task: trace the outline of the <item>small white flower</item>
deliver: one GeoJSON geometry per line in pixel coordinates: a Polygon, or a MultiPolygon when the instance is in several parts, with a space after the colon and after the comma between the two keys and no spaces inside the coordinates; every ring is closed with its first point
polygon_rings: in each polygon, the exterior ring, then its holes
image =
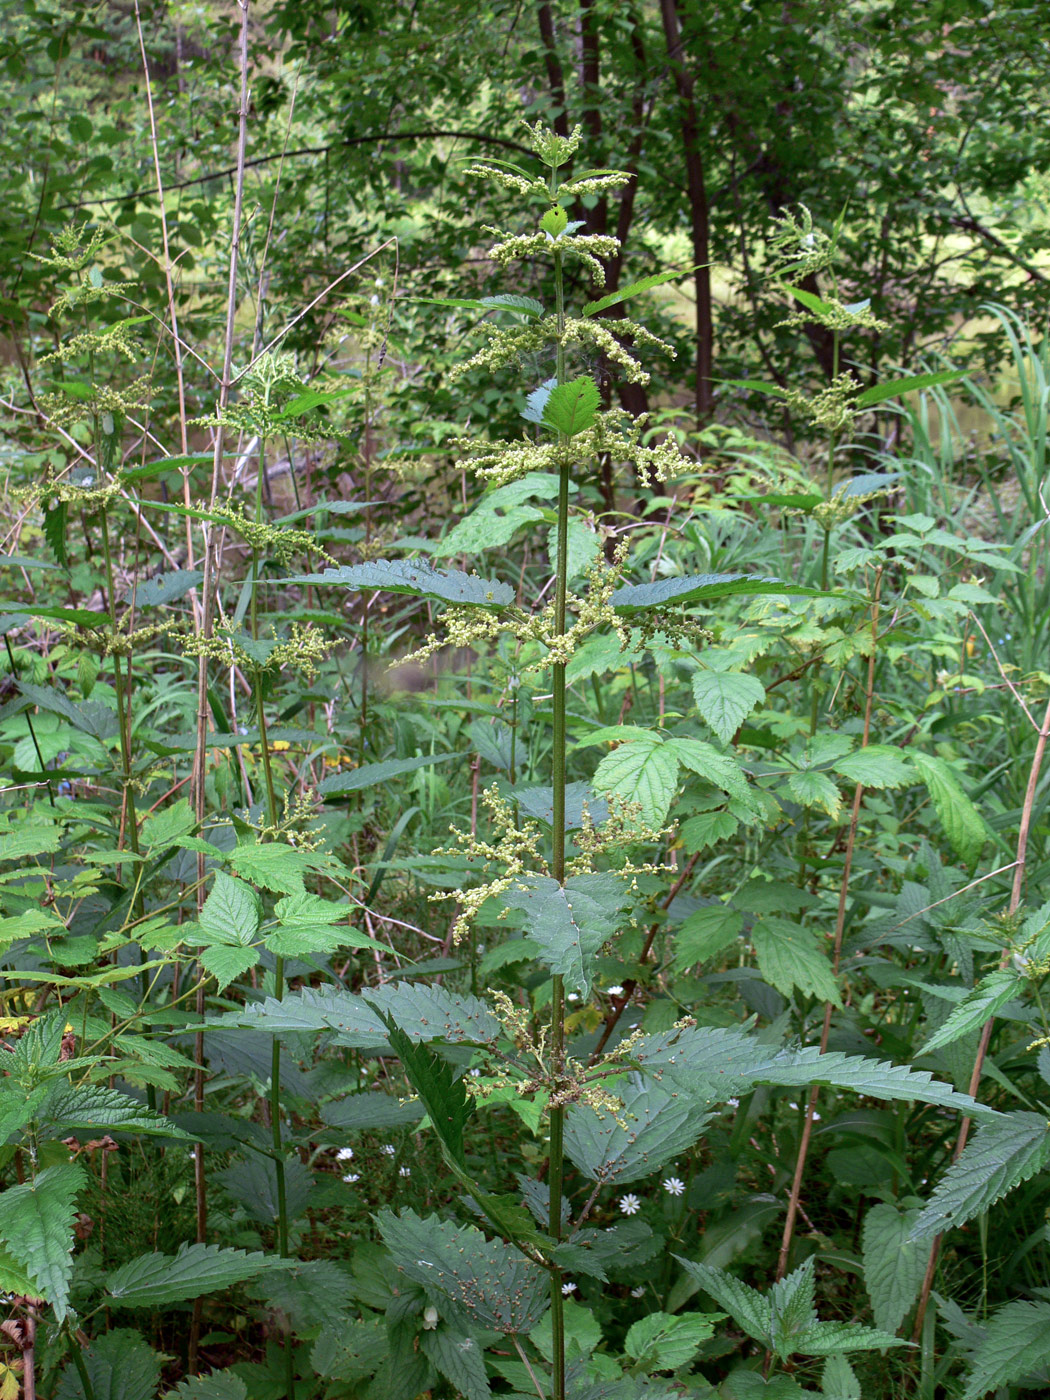
{"type": "Polygon", "coordinates": [[[821,1116],[818,1112],[814,1112],[812,1116],[812,1121],[821,1121],[821,1116]]]}
{"type": "Polygon", "coordinates": [[[396,1150],[394,1146],[390,1144],[383,1144],[380,1151],[385,1155],[393,1157],[396,1153],[396,1150]]]}
{"type": "Polygon", "coordinates": [[[568,993],[567,998],[568,1002],[575,1003],[579,1001],[579,995],[575,993],[568,993]]]}
{"type": "Polygon", "coordinates": [[[624,987],[618,984],[607,988],[607,995],[614,997],[621,997],[624,993],[624,987]]]}
{"type": "Polygon", "coordinates": [[[666,1192],[675,1197],[680,1196],[685,1192],[685,1185],[683,1181],[673,1176],[663,1180],[663,1186],[666,1192]]]}
{"type": "Polygon", "coordinates": [[[568,1296],[575,1292],[577,1288],[576,1282],[567,1282],[562,1285],[561,1291],[564,1296],[568,1296]]]}
{"type": "Polygon", "coordinates": [[[631,1297],[638,1298],[644,1296],[646,1289],[646,1285],[639,1285],[639,1286],[631,1290],[631,1297]]]}
{"type": "Polygon", "coordinates": [[[403,1178],[407,1178],[411,1176],[411,1168],[407,1166],[401,1166],[399,1169],[399,1175],[403,1178]]]}
{"type": "Polygon", "coordinates": [[[436,1329],[439,1318],[439,1313],[435,1306],[431,1305],[424,1308],[423,1319],[423,1326],[425,1330],[431,1330],[436,1329]]]}
{"type": "Polygon", "coordinates": [[[739,1105],[739,1098],[732,1097],[727,1100],[727,1105],[733,1108],[737,1108],[739,1105]]]}
{"type": "Polygon", "coordinates": [[[628,1193],[621,1197],[619,1201],[619,1208],[622,1214],[630,1216],[636,1214],[640,1208],[641,1202],[638,1196],[632,1193],[628,1193]]]}
{"type": "Polygon", "coordinates": [[[360,1180],[360,1174],[352,1172],[343,1175],[342,1180],[348,1184],[353,1184],[360,1180]]]}
{"type": "Polygon", "coordinates": [[[336,1154],[337,1161],[345,1161],[354,1159],[354,1150],[350,1147],[339,1148],[336,1154]]]}
{"type": "Polygon", "coordinates": [[[481,1068],[470,1068],[469,1073],[470,1077],[477,1078],[481,1076],[481,1068]]]}

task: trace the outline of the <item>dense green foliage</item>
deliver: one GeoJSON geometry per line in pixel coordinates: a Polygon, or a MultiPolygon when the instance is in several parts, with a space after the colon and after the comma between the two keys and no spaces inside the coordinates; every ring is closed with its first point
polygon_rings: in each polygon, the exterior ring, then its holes
{"type": "Polygon", "coordinates": [[[1008,1397],[1045,1389],[1050,1373],[1050,1102],[1048,785],[1050,590],[1046,496],[1050,356],[1041,321],[1043,39],[1035,9],[974,3],[578,4],[48,6],[2,4],[7,81],[0,250],[4,398],[0,623],[0,1285],[10,1305],[0,1352],[0,1400],[39,1393],[65,1400],[415,1400],[418,1395],[589,1400],[1008,1397]]]}

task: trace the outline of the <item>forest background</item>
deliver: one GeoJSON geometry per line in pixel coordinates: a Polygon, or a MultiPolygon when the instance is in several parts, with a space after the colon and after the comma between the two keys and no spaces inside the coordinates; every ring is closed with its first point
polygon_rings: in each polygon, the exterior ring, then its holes
{"type": "Polygon", "coordinates": [[[591,1400],[1021,1396],[1050,1384],[1050,1088],[1048,824],[1047,215],[1049,34],[1041,6],[978,0],[704,3],[43,3],[2,0],[0,160],[0,990],[6,1071],[0,1082],[0,1397],[226,1400],[529,1396],[591,1400]]]}

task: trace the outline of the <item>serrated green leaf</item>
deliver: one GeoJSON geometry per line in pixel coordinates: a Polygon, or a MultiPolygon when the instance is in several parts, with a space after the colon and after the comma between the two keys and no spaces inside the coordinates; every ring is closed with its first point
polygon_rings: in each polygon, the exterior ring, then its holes
{"type": "Polygon", "coordinates": [[[648,583],[622,586],[613,593],[610,603],[618,611],[629,612],[648,608],[674,605],[678,606],[730,596],[781,595],[816,597],[827,595],[816,589],[784,582],[777,578],[735,573],[727,573],[661,579],[648,583]]]}
{"type": "Polygon", "coordinates": [[[917,1053],[924,1055],[955,1041],[982,1025],[1009,1002],[1019,996],[1026,986],[1025,980],[1011,966],[1003,969],[997,969],[981,980],[951,1011],[947,1018],[917,1053]]]}
{"type": "Polygon", "coordinates": [[[877,790],[898,787],[915,780],[916,775],[914,770],[898,751],[886,745],[868,745],[834,763],[834,771],[849,780],[877,790]]]}
{"type": "Polygon", "coordinates": [[[674,963],[677,968],[684,969],[715,957],[739,938],[743,928],[743,915],[737,910],[719,904],[697,910],[688,917],[674,936],[674,963]]]}
{"type": "Polygon", "coordinates": [[[787,997],[796,989],[841,1008],[839,990],[829,962],[827,949],[813,932],[785,918],[767,915],[753,925],[752,936],[760,970],[765,980],[787,997]]]}
{"type": "Polygon", "coordinates": [[[217,990],[221,993],[234,981],[248,971],[258,963],[261,954],[257,947],[246,947],[217,944],[202,950],[199,960],[207,973],[216,979],[217,990]]]}
{"type": "Polygon", "coordinates": [[[753,798],[743,771],[734,757],[721,753],[708,743],[697,739],[675,737],[668,741],[667,746],[683,765],[739,802],[750,812],[756,812],[753,798]]]}
{"type": "MultiPolygon", "coordinates": [[[[269,1226],[277,1221],[280,1211],[276,1164],[272,1157],[252,1153],[242,1160],[214,1175],[254,1221],[269,1226]]],[[[285,1213],[291,1221],[305,1214],[315,1184],[313,1175],[297,1156],[291,1154],[284,1163],[285,1213]]]]}
{"type": "Polygon", "coordinates": [[[505,905],[525,913],[524,928],[530,943],[537,948],[539,958],[553,973],[564,977],[567,990],[589,995],[595,959],[603,944],[616,933],[619,913],[631,902],[627,884],[612,872],[574,875],[561,884],[549,877],[531,875],[519,877],[502,895],[505,905]]]}
{"type": "Polygon", "coordinates": [[[423,304],[431,304],[460,309],[478,310],[484,312],[504,310],[520,312],[530,316],[539,316],[544,314],[543,304],[531,297],[515,295],[498,295],[482,299],[452,298],[431,298],[421,297],[412,299],[423,304]]]}
{"type": "Polygon", "coordinates": [[[439,1325],[438,1329],[423,1331],[420,1335],[420,1344],[424,1354],[439,1373],[449,1381],[455,1394],[469,1400],[488,1400],[491,1394],[485,1367],[483,1348],[474,1338],[465,1332],[458,1332],[439,1325]]]}
{"type": "MultiPolygon", "coordinates": [[[[601,1324],[591,1311],[570,1297],[563,1304],[563,1321],[565,1337],[565,1354],[567,1362],[571,1363],[590,1356],[600,1344],[602,1340],[601,1324]]],[[[547,1362],[551,1363],[553,1355],[553,1316],[548,1312],[530,1335],[530,1339],[547,1362]]]]}
{"type": "Polygon", "coordinates": [[[716,809],[706,812],[700,813],[684,821],[679,828],[679,836],[686,853],[692,855],[728,839],[735,834],[740,824],[739,818],[730,811],[716,809]]]}
{"type": "MultiPolygon", "coordinates": [[[[582,518],[573,515],[567,522],[567,577],[570,582],[581,577],[595,561],[601,548],[601,543],[597,532],[582,518]]],[[[547,535],[548,556],[553,566],[557,556],[557,526],[552,524],[547,535]]]]}
{"type": "Polygon", "coordinates": [[[272,998],[242,1008],[217,1019],[217,1026],[240,1025],[276,1034],[299,1031],[332,1031],[337,1043],[353,1048],[381,1050],[387,1046],[387,1030],[374,1008],[396,1017],[398,1025],[414,1040],[444,1040],[454,1044],[491,1045],[501,1034],[501,1025],[477,997],[453,995],[441,986],[401,982],[373,988],[366,998],[338,989],[307,989],[287,994],[280,1002],[272,998]]]}
{"type": "Polygon", "coordinates": [[[910,1240],[922,1240],[961,1224],[984,1211],[1016,1186],[1044,1168],[1050,1160],[1050,1128],[1044,1115],[1027,1112],[1013,1112],[981,1125],[958,1159],[949,1166],[909,1234],[910,1240]]]}
{"type": "MultiPolygon", "coordinates": [[[[154,1400],[164,1361],[169,1359],[154,1351],[137,1332],[127,1329],[115,1329],[97,1336],[81,1349],[80,1358],[95,1400],[154,1400]]],[[[69,1362],[63,1372],[54,1394],[55,1400],[87,1400],[81,1375],[73,1363],[69,1362]]]]}
{"type": "Polygon", "coordinates": [[[476,1105],[467,1093],[463,1080],[456,1077],[452,1065],[437,1055],[427,1044],[414,1042],[395,1024],[395,1014],[381,1017],[387,1027],[388,1038],[392,1049],[401,1061],[410,1082],[434,1127],[445,1153],[461,1169],[465,1171],[464,1129],[476,1110],[476,1105]]]}
{"type": "Polygon", "coordinates": [[[882,1350],[889,1347],[911,1345],[908,1341],[876,1329],[849,1322],[818,1322],[792,1338],[791,1352],[783,1355],[798,1354],[817,1356],[827,1356],[840,1352],[863,1350],[882,1350]]]}
{"type": "Polygon", "coordinates": [[[910,756],[928,790],[938,816],[953,850],[968,865],[974,865],[979,858],[989,833],[978,811],[964,791],[954,771],[944,759],[914,749],[910,756]]]}
{"type": "Polygon", "coordinates": [[[834,819],[841,809],[841,794],[837,786],[825,773],[812,769],[803,769],[790,772],[787,776],[787,786],[792,798],[804,807],[818,807],[834,819]]]}
{"type": "Polygon", "coordinates": [[[338,585],[361,591],[383,591],[431,598],[457,605],[477,606],[488,609],[498,609],[514,604],[514,590],[510,585],[459,571],[437,570],[426,562],[402,560],[375,560],[368,563],[327,569],[322,574],[309,574],[289,578],[284,582],[338,585]]]}
{"type": "Polygon", "coordinates": [[[352,1094],[323,1106],[321,1110],[321,1118],[327,1125],[352,1131],[359,1131],[411,1126],[419,1122],[425,1110],[418,1101],[403,1102],[394,1095],[373,1091],[352,1094]]]}
{"type": "Polygon", "coordinates": [[[203,581],[203,570],[174,570],[157,575],[150,579],[131,586],[125,592],[125,602],[134,602],[137,607],[146,606],[165,606],[183,597],[203,581]]]}
{"type": "Polygon", "coordinates": [[[66,1317],[72,1268],[71,1254],[75,1243],[76,1196],[86,1183],[86,1175],[82,1167],[72,1162],[41,1170],[33,1181],[9,1186],[0,1196],[0,1237],[18,1267],[24,1269],[52,1306],[59,1322],[66,1317]]]}
{"type": "Polygon", "coordinates": [[[600,393],[596,384],[589,376],[581,376],[571,381],[554,387],[543,406],[543,423],[569,438],[593,425],[600,403],[600,393]]]}
{"type": "Polygon", "coordinates": [[[247,946],[257,937],[261,917],[261,905],[258,896],[251,886],[222,872],[218,872],[200,915],[200,926],[206,934],[223,944],[247,946]]]}
{"type": "Polygon", "coordinates": [[[893,1203],[884,1202],[872,1206],[865,1216],[862,1240],[862,1252],[865,1285],[872,1303],[876,1326],[883,1331],[895,1334],[917,1297],[924,1277],[928,1254],[907,1238],[918,1216],[915,1210],[901,1211],[893,1203]]]}
{"type": "Polygon", "coordinates": [[[715,1323],[723,1318],[725,1314],[689,1314],[675,1315],[664,1312],[655,1312],[633,1323],[624,1339],[624,1351],[647,1373],[666,1370],[675,1371],[691,1362],[702,1342],[713,1336],[715,1323]]]}
{"type": "Polygon", "coordinates": [[[591,782],[596,791],[615,795],[627,803],[639,805],[641,821],[650,827],[659,827],[665,820],[677,787],[679,759],[667,746],[646,736],[647,740],[624,743],[602,758],[591,782]]]}
{"type": "Polygon", "coordinates": [[[696,1143],[710,1115],[687,1096],[676,1096],[636,1077],[616,1090],[624,1106],[622,1112],[600,1111],[584,1103],[570,1106],[565,1123],[565,1151],[581,1172],[595,1182],[625,1184],[649,1176],[696,1143]]]}
{"type": "Polygon", "coordinates": [[[828,1357],[822,1372],[821,1393],[825,1400],[863,1400],[860,1382],[844,1355],[837,1353],[828,1357]]]}
{"type": "Polygon", "coordinates": [[[546,1310],[549,1290],[547,1272],[523,1257],[513,1246],[501,1240],[488,1240],[475,1226],[458,1226],[435,1216],[421,1218],[409,1209],[396,1216],[384,1209],[377,1216],[380,1232],[398,1268],[412,1281],[421,1285],[432,1303],[454,1324],[458,1319],[463,1325],[480,1324],[504,1334],[519,1334],[531,1331],[546,1310]]]}
{"type": "Polygon", "coordinates": [[[75,1086],[67,1083],[54,1085],[39,1113],[41,1120],[47,1123],[51,1132],[62,1135],[81,1129],[107,1129],[181,1138],[187,1137],[168,1118],[149,1109],[143,1104],[125,1094],[102,1085],[75,1086]]]}
{"type": "Polygon", "coordinates": [[[986,1324],[984,1336],[970,1358],[971,1369],[962,1400],[978,1400],[990,1391],[1021,1380],[1029,1374],[1050,1364],[1050,1303],[1019,1300],[1008,1304],[993,1315],[986,1324]]]}
{"type": "Polygon", "coordinates": [[[303,891],[303,876],[318,869],[325,863],[314,852],[299,849],[281,842],[261,842],[239,845],[228,857],[229,864],[237,874],[270,891],[283,894],[295,894],[303,891]]]}
{"type": "Polygon", "coordinates": [[[349,1317],[354,1285],[349,1272],[332,1259],[284,1261],[289,1267],[277,1266],[265,1269],[255,1280],[249,1292],[287,1315],[295,1332],[309,1334],[322,1319],[326,1321],[343,1316],[349,1317]]]}
{"type": "Polygon", "coordinates": [[[531,505],[517,504],[506,507],[500,514],[495,513],[495,501],[486,500],[469,515],[455,524],[433,549],[434,558],[445,558],[458,554],[474,555],[486,549],[503,548],[523,528],[545,518],[540,508],[531,505]]]}
{"type": "Polygon", "coordinates": [[[730,742],[743,721],[765,698],[765,690],[760,681],[752,675],[740,672],[698,671],[692,677],[694,699],[701,716],[725,744],[730,742]]]}
{"type": "Polygon", "coordinates": [[[163,1394],[160,1400],[247,1400],[248,1393],[245,1381],[232,1370],[211,1371],[208,1375],[188,1377],[163,1394]]]}
{"type": "MultiPolygon", "coordinates": [[[[78,730],[89,735],[103,743],[118,734],[119,722],[115,711],[108,706],[96,701],[73,702],[61,692],[51,687],[34,685],[24,680],[19,682],[20,691],[32,704],[56,714],[65,719],[78,730]]],[[[99,615],[92,615],[96,623],[101,620],[99,615]]]]}
{"type": "Polygon", "coordinates": [[[251,1253],[200,1243],[181,1245],[175,1255],[152,1253],[137,1257],[106,1275],[104,1285],[107,1293],[125,1308],[162,1307],[227,1289],[254,1277],[265,1269],[285,1266],[284,1262],[260,1252],[251,1253]]]}
{"type": "Polygon", "coordinates": [[[751,1337],[768,1348],[772,1347],[771,1327],[772,1323],[770,1303],[766,1297],[727,1272],[706,1264],[685,1259],[676,1255],[675,1257],[692,1279],[723,1308],[729,1313],[737,1324],[751,1337]]]}

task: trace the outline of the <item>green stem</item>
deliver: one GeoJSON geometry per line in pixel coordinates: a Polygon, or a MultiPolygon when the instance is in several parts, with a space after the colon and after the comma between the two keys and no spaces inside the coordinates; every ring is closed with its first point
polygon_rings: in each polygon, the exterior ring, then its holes
{"type": "MultiPolygon", "coordinates": [[[[552,764],[553,846],[552,875],[562,885],[565,879],[566,720],[566,666],[564,662],[553,665],[553,745],[552,764]]],[[[562,636],[566,629],[568,507],[569,503],[569,453],[563,450],[559,474],[554,635],[562,636]]],[[[564,1105],[550,1109],[549,1195],[549,1233],[555,1240],[562,1237],[562,1206],[564,1179],[564,1105]]],[[[565,1400],[565,1336],[561,1270],[554,1269],[551,1274],[552,1358],[553,1400],[565,1400]]],[[[552,978],[551,1019],[551,1065],[553,1086],[560,1089],[565,1059],[565,998],[563,978],[557,975],[552,978]]],[[[556,377],[559,385],[565,382],[565,352],[563,342],[565,319],[563,270],[560,252],[553,256],[558,336],[556,377]]],[[[564,450],[568,439],[561,437],[560,444],[564,450]]]]}
{"type": "Polygon", "coordinates": [[[71,1329],[68,1334],[68,1345],[69,1353],[79,1377],[84,1394],[85,1400],[95,1400],[95,1393],[83,1359],[81,1348],[71,1329]]]}

